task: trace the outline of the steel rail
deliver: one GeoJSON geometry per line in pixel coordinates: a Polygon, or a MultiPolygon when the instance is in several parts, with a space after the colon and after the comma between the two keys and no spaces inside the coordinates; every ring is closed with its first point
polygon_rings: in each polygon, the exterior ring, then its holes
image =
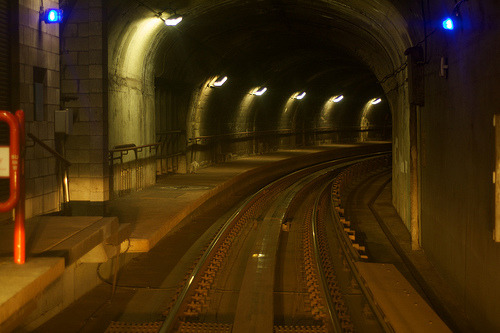
{"type": "MultiPolygon", "coordinates": [[[[314,259],[316,263],[316,267],[318,274],[325,301],[333,331],[337,333],[343,332],[341,321],[337,314],[336,307],[331,297],[328,284],[329,282],[323,267],[323,259],[321,255],[318,226],[318,219],[317,217],[319,209],[320,201],[327,190],[330,189],[334,179],[322,185],[314,202],[312,210],[312,214],[310,223],[311,229],[314,259]]],[[[372,159],[378,158],[388,153],[376,153],[374,154],[369,154],[358,156],[348,162],[336,164],[336,165],[322,170],[325,174],[339,168],[347,167],[355,165],[358,163],[372,159]]]]}
{"type": "Polygon", "coordinates": [[[218,247],[220,241],[226,232],[230,227],[252,202],[256,200],[259,196],[264,194],[273,186],[284,179],[286,177],[283,177],[269,184],[258,191],[245,200],[238,210],[233,213],[231,217],[227,220],[218,232],[198,262],[190,275],[188,281],[182,289],[176,301],[169,312],[158,333],[164,333],[169,332],[173,329],[176,322],[177,314],[180,309],[185,298],[189,292],[196,277],[201,271],[211,256],[213,251],[218,247]]]}
{"type": "Polygon", "coordinates": [[[356,260],[354,255],[351,250],[350,242],[347,237],[346,233],[341,230],[341,223],[338,218],[333,209],[334,205],[333,198],[330,197],[331,208],[330,211],[333,221],[334,229],[336,235],[339,240],[340,247],[352,273],[360,288],[371,309],[377,318],[379,324],[384,331],[384,332],[391,333],[395,332],[392,326],[387,321],[381,309],[377,305],[371,293],[366,286],[364,281],[355,264],[356,260]]]}
{"type": "Polygon", "coordinates": [[[327,279],[323,269],[319,247],[318,233],[317,226],[317,215],[319,203],[321,198],[323,194],[330,186],[333,180],[323,185],[315,201],[311,220],[311,224],[313,241],[313,247],[314,255],[316,259],[316,264],[326,302],[330,320],[334,330],[334,332],[338,333],[342,332],[341,322],[335,310],[335,306],[331,297],[330,297],[327,279]]]}
{"type": "MultiPolygon", "coordinates": [[[[203,269],[208,261],[212,256],[215,249],[217,249],[223,238],[229,229],[246,210],[247,207],[261,195],[266,194],[270,188],[274,186],[288,178],[296,176],[301,173],[307,172],[307,170],[320,167],[322,165],[335,164],[330,168],[338,168],[353,164],[367,158],[387,153],[378,152],[367,154],[340,158],[302,169],[296,171],[287,175],[283,176],[267,185],[246,199],[240,206],[223,225],[212,240],[210,244],[201,257],[188,277],[188,281],[181,290],[176,300],[172,306],[161,327],[159,333],[171,332],[177,321],[178,313],[182,306],[186,297],[190,291],[197,276],[203,269]]],[[[323,170],[329,168],[324,166],[323,170]]]]}
{"type": "MultiPolygon", "coordinates": [[[[218,232],[205,251],[193,270],[187,282],[180,293],[175,303],[172,307],[159,332],[162,333],[170,332],[175,326],[177,314],[181,307],[184,300],[192,286],[194,279],[201,271],[211,256],[213,250],[215,250],[226,232],[237,219],[246,209],[247,207],[261,195],[266,193],[273,186],[287,178],[292,177],[297,174],[304,172],[303,171],[310,168],[302,169],[282,177],[265,186],[245,200],[238,210],[234,212],[228,220],[224,224],[218,232]]],[[[332,163],[332,161],[324,163],[332,163]]]]}

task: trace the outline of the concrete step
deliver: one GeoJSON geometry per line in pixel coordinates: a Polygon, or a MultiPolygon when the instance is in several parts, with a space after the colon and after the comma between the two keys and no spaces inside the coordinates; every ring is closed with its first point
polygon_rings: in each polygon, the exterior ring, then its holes
{"type": "Polygon", "coordinates": [[[124,241],[129,238],[131,231],[131,224],[119,224],[117,217],[80,217],[42,216],[26,220],[26,264],[17,266],[12,259],[13,237],[13,223],[1,223],[0,228],[0,332],[8,332],[20,325],[28,330],[39,325],[53,316],[101,282],[97,274],[97,266],[120,255],[121,244],[129,245],[124,241]]]}
{"type": "Polygon", "coordinates": [[[36,298],[40,293],[43,290],[63,274],[64,270],[64,258],[34,258],[30,259],[23,265],[15,264],[11,258],[0,258],[0,332],[7,332],[14,329],[22,318],[36,307],[36,298]]]}
{"type": "Polygon", "coordinates": [[[451,331],[441,319],[398,270],[394,265],[377,263],[357,262],[356,266],[368,288],[389,322],[396,332],[422,332],[450,333],[451,331]]]}

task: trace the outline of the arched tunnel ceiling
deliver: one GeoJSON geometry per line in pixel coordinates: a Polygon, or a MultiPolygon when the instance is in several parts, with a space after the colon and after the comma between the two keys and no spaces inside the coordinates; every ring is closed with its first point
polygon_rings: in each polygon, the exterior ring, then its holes
{"type": "MultiPolygon", "coordinates": [[[[252,80],[264,83],[275,80],[279,84],[285,82],[305,81],[309,83],[323,74],[343,73],[334,80],[342,86],[366,82],[368,77],[374,82],[400,65],[404,50],[411,45],[407,24],[403,17],[388,0],[339,0],[321,1],[279,0],[243,1],[239,0],[225,1],[180,0],[176,1],[154,0],[111,0],[108,7],[109,19],[110,59],[119,59],[128,34],[134,29],[134,24],[146,18],[155,20],[154,32],[150,33],[147,54],[153,56],[145,63],[155,66],[150,69],[155,75],[178,81],[201,82],[209,76],[221,73],[230,73],[245,80],[252,80]],[[174,11],[185,18],[177,27],[165,27],[156,16],[160,15],[165,18],[174,11]]],[[[136,46],[130,38],[131,47],[136,46]]],[[[396,2],[401,8],[401,1],[396,2]]]]}
{"type": "MultiPolygon", "coordinates": [[[[382,0],[197,0],[110,0],[107,4],[108,69],[111,94],[115,103],[111,103],[110,112],[121,119],[113,123],[125,123],[136,110],[154,110],[153,100],[156,78],[160,78],[162,86],[184,87],[193,92],[202,90],[211,78],[223,75],[230,77],[231,86],[235,89],[233,96],[241,96],[256,87],[263,86],[282,93],[274,94],[272,107],[277,114],[292,93],[307,90],[308,100],[316,100],[314,110],[300,111],[312,115],[319,112],[320,105],[336,93],[349,94],[357,99],[347,114],[346,123],[359,123],[361,109],[366,101],[383,93],[378,81],[405,63],[404,51],[421,37],[408,29],[408,21],[419,17],[403,4],[415,5],[416,1],[382,0]],[[165,26],[163,20],[175,13],[182,15],[184,20],[176,27],[165,26]]],[[[188,111],[184,106],[181,112],[191,121],[202,119],[215,119],[208,109],[214,109],[213,104],[199,104],[198,99],[205,94],[194,94],[188,111]]],[[[111,143],[122,135],[118,126],[110,136],[111,143]]],[[[236,101],[230,106],[226,98],[222,103],[226,109],[238,107],[236,101]]],[[[206,123],[202,127],[214,129],[220,126],[206,123]]],[[[222,107],[215,107],[220,114],[222,107]]],[[[388,113],[387,106],[382,112],[388,113]]]]}

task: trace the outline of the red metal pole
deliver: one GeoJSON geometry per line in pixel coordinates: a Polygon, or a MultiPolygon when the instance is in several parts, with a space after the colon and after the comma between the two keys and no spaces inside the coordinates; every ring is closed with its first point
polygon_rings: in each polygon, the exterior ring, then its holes
{"type": "Polygon", "coordinates": [[[19,199],[15,209],[15,219],[14,242],[14,261],[18,264],[25,264],[25,174],[24,176],[25,168],[25,118],[23,110],[18,110],[15,114],[19,122],[19,149],[20,153],[19,164],[20,177],[18,182],[19,188],[19,199]]]}
{"type": "Polygon", "coordinates": [[[19,164],[19,158],[20,154],[19,143],[20,136],[19,121],[17,117],[8,111],[0,111],[0,121],[6,122],[9,126],[10,130],[9,169],[10,169],[9,175],[10,181],[10,196],[7,201],[0,203],[0,212],[6,212],[13,209],[16,206],[19,199],[19,171],[20,173],[19,164]]]}
{"type": "Polygon", "coordinates": [[[15,115],[7,111],[0,111],[0,121],[6,122],[9,126],[10,131],[10,146],[8,150],[9,160],[10,195],[8,200],[0,203],[0,212],[6,212],[16,208],[15,215],[14,246],[14,262],[22,265],[25,261],[25,239],[24,216],[24,198],[20,202],[19,198],[23,196],[24,188],[22,175],[24,174],[24,156],[21,156],[21,143],[24,148],[24,115],[23,111],[17,111],[15,115]]]}

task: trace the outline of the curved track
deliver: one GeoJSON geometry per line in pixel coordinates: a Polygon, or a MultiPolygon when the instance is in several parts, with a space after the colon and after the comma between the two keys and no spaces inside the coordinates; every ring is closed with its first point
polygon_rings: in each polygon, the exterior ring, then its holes
{"type": "Polygon", "coordinates": [[[384,165],[388,155],[373,155],[355,158],[341,159],[295,172],[270,184],[246,200],[220,229],[182,284],[159,332],[317,332],[390,331],[356,276],[353,262],[364,258],[363,246],[355,242],[355,233],[343,218],[342,197],[348,182],[384,165]]]}

